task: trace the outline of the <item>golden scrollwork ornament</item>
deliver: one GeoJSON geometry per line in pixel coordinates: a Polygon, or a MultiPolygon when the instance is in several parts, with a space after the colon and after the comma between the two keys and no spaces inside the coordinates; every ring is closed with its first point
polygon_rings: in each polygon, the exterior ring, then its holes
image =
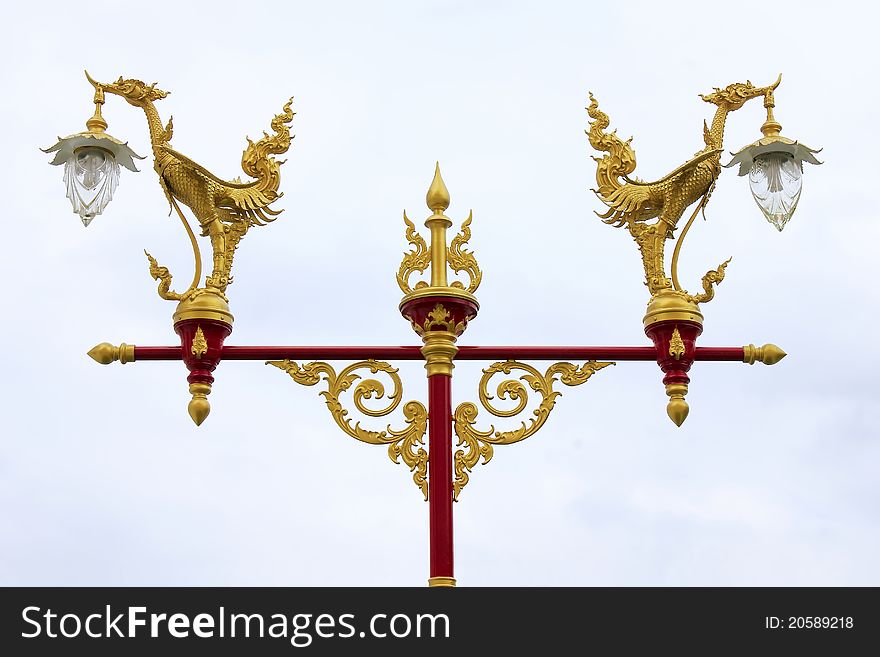
{"type": "Polygon", "coordinates": [[[454,500],[458,500],[459,494],[469,481],[469,474],[479,462],[488,463],[494,455],[494,446],[517,443],[535,434],[545,424],[561,392],[552,389],[557,380],[570,387],[583,384],[596,372],[615,363],[589,361],[580,366],[565,362],[553,363],[543,374],[533,366],[517,361],[510,360],[494,363],[484,370],[479,383],[478,393],[480,404],[492,415],[503,418],[516,417],[529,406],[529,395],[523,381],[542,398],[527,422],[523,420],[517,429],[506,431],[497,431],[493,425],[486,430],[478,429],[475,425],[479,411],[477,405],[472,402],[463,402],[456,409],[454,415],[454,427],[458,440],[457,446],[466,448],[455,451],[454,468],[455,478],[453,486],[454,500]],[[518,379],[505,379],[497,386],[496,393],[499,399],[515,402],[514,407],[507,410],[499,409],[491,403],[495,397],[488,393],[488,382],[497,374],[510,375],[515,369],[524,372],[518,379]]]}
{"type": "Polygon", "coordinates": [[[463,223],[460,231],[451,241],[447,251],[448,262],[452,270],[456,272],[464,272],[468,274],[469,282],[467,287],[460,281],[451,281],[451,287],[464,290],[472,294],[476,291],[480,284],[482,277],[482,273],[472,252],[464,248],[470,239],[471,235],[470,225],[472,221],[473,214],[471,210],[468,217],[463,223]]]}
{"type": "Polygon", "coordinates": [[[400,406],[402,398],[402,384],[397,370],[385,361],[367,360],[356,362],[342,369],[338,374],[332,366],[325,362],[311,362],[301,366],[293,361],[287,359],[266,362],[284,371],[299,385],[314,386],[322,380],[327,383],[327,390],[320,392],[336,424],[348,435],[364,443],[375,445],[387,445],[389,458],[395,463],[403,462],[413,473],[413,480],[427,501],[428,497],[427,472],[429,455],[423,446],[428,416],[425,406],[417,401],[408,401],[403,406],[403,414],[407,425],[398,431],[388,426],[383,430],[372,430],[362,427],[359,421],[353,424],[348,412],[340,400],[340,396],[349,390],[356,381],[360,380],[352,391],[352,398],[355,408],[366,416],[374,418],[387,416],[400,406]],[[372,374],[383,373],[391,379],[393,389],[386,395],[386,389],[381,381],[371,378],[362,379],[356,372],[364,368],[372,374]],[[376,400],[388,397],[389,402],[386,406],[377,410],[367,407],[363,402],[370,399],[376,400]]]}
{"type": "Polygon", "coordinates": [[[406,295],[429,285],[424,281],[418,281],[413,288],[410,284],[410,278],[415,273],[423,273],[431,264],[431,254],[424,239],[417,231],[413,223],[404,211],[403,216],[406,227],[406,239],[415,248],[411,251],[406,253],[401,263],[397,276],[397,281],[400,288],[406,295]]]}

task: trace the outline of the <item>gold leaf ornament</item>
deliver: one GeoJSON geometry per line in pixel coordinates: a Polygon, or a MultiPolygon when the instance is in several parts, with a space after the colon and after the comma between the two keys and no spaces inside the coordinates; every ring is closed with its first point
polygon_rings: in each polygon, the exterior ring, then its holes
{"type": "Polygon", "coordinates": [[[671,337],[669,347],[669,355],[673,357],[677,360],[681,359],[685,352],[685,346],[677,326],[676,326],[671,337]]]}
{"type": "Polygon", "coordinates": [[[191,347],[191,353],[198,358],[202,358],[208,350],[208,344],[200,326],[197,326],[197,330],[194,336],[191,347]]]}

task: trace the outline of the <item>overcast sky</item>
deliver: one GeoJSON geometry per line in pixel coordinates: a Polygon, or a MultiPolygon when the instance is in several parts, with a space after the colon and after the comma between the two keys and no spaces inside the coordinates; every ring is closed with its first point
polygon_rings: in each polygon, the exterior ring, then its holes
{"type": "MultiPolygon", "coordinates": [[[[682,251],[681,277],[692,291],[705,271],[734,256],[714,301],[704,306],[703,347],[775,342],[790,354],[777,366],[698,362],[691,371],[690,415],[681,429],[666,417],[662,374],[654,363],[620,363],[563,394],[544,429],[520,445],[498,448],[491,464],[476,468],[456,507],[456,574],[462,585],[880,585],[880,448],[878,444],[877,249],[880,233],[876,198],[877,10],[867,3],[742,2],[710,6],[704,3],[423,2],[317,3],[18,3],[7,11],[1,101],[5,154],[0,162],[5,202],[0,465],[0,585],[423,585],[428,575],[428,508],[404,467],[391,464],[385,449],[357,443],[337,429],[317,392],[258,362],[223,362],[216,372],[211,416],[197,429],[187,414],[186,370],[180,362],[97,366],[85,354],[97,342],[173,345],[172,303],[158,299],[143,253],[145,247],[184,282],[192,273],[186,238],[168,208],[148,159],[138,175],[125,171],[108,210],[85,230],[64,196],[61,170],[37,149],[83,128],[93,109],[84,67],[98,80],[137,77],[173,93],[157,105],[164,120],[174,114],[174,146],[227,180],[237,175],[246,135],[258,137],[289,96],[295,96],[294,142],[282,171],[283,213],[272,226],[251,230],[237,252],[229,298],[236,320],[229,344],[418,344],[396,307],[401,297],[394,278],[405,247],[402,209],[421,227],[435,159],[439,161],[453,201],[447,214],[458,223],[474,210],[472,246],[482,267],[481,310],[460,344],[647,345],[640,323],[648,298],[637,248],[627,233],[599,222],[585,106],[592,90],[622,137],[633,135],[640,178],[658,179],[702,148],[702,123],[714,110],[696,95],[740,80],[766,86],[782,71],[776,110],[783,134],[823,150],[821,167],[806,167],[799,210],[781,235],[762,218],[744,179],[727,170],[682,251]]],[[[147,156],[150,144],[143,113],[110,95],[103,110],[111,133],[147,156]]],[[[764,109],[754,100],[729,118],[724,148],[735,151],[758,137],[764,109]]],[[[454,403],[475,399],[480,363],[455,369],[454,403]]],[[[406,399],[427,400],[421,363],[402,363],[406,399]]]]}

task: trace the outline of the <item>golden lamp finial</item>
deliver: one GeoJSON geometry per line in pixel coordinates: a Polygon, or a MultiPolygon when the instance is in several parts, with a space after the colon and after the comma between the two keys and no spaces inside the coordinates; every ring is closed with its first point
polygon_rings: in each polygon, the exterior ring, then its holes
{"type": "Polygon", "coordinates": [[[447,209],[450,203],[450,198],[448,190],[442,178],[439,167],[439,161],[435,166],[435,171],[433,179],[426,196],[426,202],[429,209],[436,213],[441,213],[447,209]]]}
{"type": "Polygon", "coordinates": [[[397,282],[406,297],[442,294],[465,297],[474,300],[473,295],[480,283],[482,275],[473,253],[465,248],[470,236],[471,213],[461,226],[461,230],[447,246],[447,231],[453,223],[443,212],[450,206],[450,196],[437,161],[432,181],[426,195],[426,203],[432,213],[425,221],[425,225],[430,231],[430,246],[416,230],[415,226],[404,211],[403,215],[408,242],[416,248],[405,254],[397,275],[397,282]],[[471,278],[467,286],[461,281],[449,281],[448,270],[450,266],[454,273],[463,272],[471,278]],[[430,281],[417,281],[414,286],[409,283],[413,274],[425,272],[430,267],[430,281]]]}
{"type": "Polygon", "coordinates": [[[102,133],[107,129],[108,125],[106,121],[102,116],[101,107],[105,102],[103,89],[97,85],[96,87],[93,101],[95,105],[94,115],[86,122],[88,130],[93,133],[102,133]]]}
{"type": "Polygon", "coordinates": [[[776,87],[771,87],[769,91],[765,95],[764,106],[767,111],[767,119],[761,127],[761,131],[765,137],[776,137],[780,135],[782,125],[775,119],[773,109],[775,106],[775,102],[773,90],[776,87]]]}

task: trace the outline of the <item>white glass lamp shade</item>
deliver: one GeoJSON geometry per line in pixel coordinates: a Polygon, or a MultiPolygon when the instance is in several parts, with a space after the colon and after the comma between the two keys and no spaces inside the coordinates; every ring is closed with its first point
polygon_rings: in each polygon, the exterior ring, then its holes
{"type": "Polygon", "coordinates": [[[794,159],[791,154],[777,151],[763,154],[755,158],[749,173],[749,183],[753,197],[767,220],[781,232],[795,210],[802,190],[802,164],[794,159]]]}
{"type": "Polygon", "coordinates": [[[87,132],[60,138],[57,144],[43,152],[56,152],[52,165],[64,165],[64,179],[67,195],[75,213],[79,214],[84,226],[88,226],[94,217],[102,213],[111,200],[119,180],[120,165],[137,172],[133,158],[144,159],[136,154],[124,143],[103,132],[87,132]]]}
{"type": "Polygon", "coordinates": [[[797,206],[801,194],[802,186],[803,161],[813,164],[822,164],[814,156],[818,151],[778,135],[773,135],[764,138],[740,150],[726,166],[740,165],[738,176],[748,175],[751,192],[758,206],[767,220],[781,232],[792,216],[797,206]]]}
{"type": "Polygon", "coordinates": [[[111,153],[96,147],[81,147],[65,163],[64,179],[68,198],[71,202],[74,212],[78,213],[84,225],[88,226],[92,219],[103,211],[109,203],[118,184],[119,176],[119,165],[111,153]]]}

